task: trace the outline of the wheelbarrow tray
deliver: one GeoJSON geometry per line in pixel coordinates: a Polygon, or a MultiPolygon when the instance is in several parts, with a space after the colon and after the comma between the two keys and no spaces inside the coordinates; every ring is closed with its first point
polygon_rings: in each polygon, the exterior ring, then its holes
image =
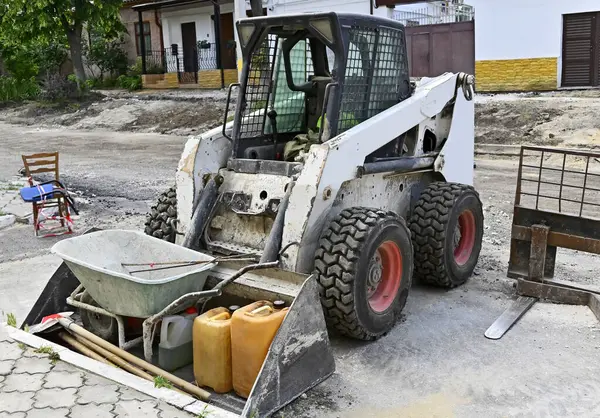
{"type": "Polygon", "coordinates": [[[214,257],[134,231],[124,230],[104,230],[66,239],[54,245],[51,251],[63,259],[69,268],[99,306],[112,313],[129,317],[146,318],[159,312],[176,299],[185,294],[202,290],[209,272],[216,264],[212,262],[214,257]],[[140,266],[124,266],[123,264],[159,263],[164,262],[187,262],[190,261],[206,261],[207,263],[130,274],[134,270],[152,269],[152,265],[140,266]]]}

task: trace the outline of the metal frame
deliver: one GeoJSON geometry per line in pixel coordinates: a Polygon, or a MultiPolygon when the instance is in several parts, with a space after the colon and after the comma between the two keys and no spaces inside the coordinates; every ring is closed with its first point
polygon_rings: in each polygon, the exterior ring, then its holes
{"type": "Polygon", "coordinates": [[[554,278],[555,260],[558,247],[596,254],[600,254],[600,187],[592,187],[596,179],[600,185],[600,173],[590,172],[590,163],[600,162],[600,153],[544,147],[522,146],[520,152],[511,236],[511,248],[507,276],[517,280],[517,292],[520,296],[485,333],[488,338],[497,339],[510,329],[535,302],[541,299],[565,304],[587,305],[600,321],[600,287],[587,286],[554,278]],[[571,168],[572,164],[566,164],[569,158],[583,160],[584,169],[571,168]],[[545,164],[549,157],[563,158],[559,168],[545,164]],[[581,198],[565,197],[570,191],[581,192],[581,198]],[[523,160],[539,157],[539,164],[533,164],[523,160]],[[591,192],[597,192],[598,202],[591,201],[591,192]],[[543,189],[558,188],[556,196],[543,189]],[[598,218],[588,215],[595,207],[598,218]],[[572,183],[579,176],[582,185],[572,183]]]}
{"type": "Polygon", "coordinates": [[[116,320],[118,327],[118,339],[119,349],[127,350],[138,345],[142,342],[142,336],[129,341],[125,341],[125,330],[123,317],[112,313],[102,308],[81,302],[81,299],[87,291],[85,290],[83,285],[79,285],[71,294],[67,299],[67,303],[68,305],[112,318],[116,320]]]}
{"type": "Polygon", "coordinates": [[[316,37],[334,52],[336,73],[332,73],[332,83],[339,83],[340,88],[329,90],[333,97],[325,96],[327,122],[322,124],[329,127],[328,132],[319,134],[324,142],[353,126],[344,118],[355,111],[360,111],[361,115],[352,115],[359,124],[410,96],[408,66],[404,26],[396,21],[365,15],[341,13],[315,13],[302,15],[277,16],[243,19],[237,23],[239,34],[240,26],[252,23],[256,28],[247,44],[242,46],[244,65],[241,78],[241,86],[237,104],[245,104],[249,100],[248,109],[244,112],[238,112],[233,129],[234,155],[237,155],[237,143],[242,138],[263,137],[266,120],[267,107],[270,103],[271,89],[270,83],[275,70],[276,56],[271,57],[273,66],[267,72],[253,67],[253,57],[260,56],[262,50],[278,52],[277,41],[278,37],[267,34],[270,28],[294,24],[299,24],[306,29],[307,36],[316,37]],[[357,68],[357,64],[361,64],[361,68],[369,73],[363,78],[375,78],[392,77],[395,81],[395,91],[382,84],[373,86],[371,83],[346,85],[345,80],[357,68]],[[317,20],[329,20],[332,31],[332,40],[328,40],[309,23],[317,20]],[[368,49],[360,52],[368,54],[368,58],[351,56],[347,52],[351,41],[359,48],[368,49]],[[259,97],[251,82],[264,79],[270,84],[262,86],[265,93],[259,97]],[[262,113],[256,111],[255,102],[262,104],[262,113]],[[254,112],[254,118],[246,112],[254,112]],[[366,39],[365,34],[369,35],[370,42],[366,39]],[[247,132],[249,122],[251,131],[247,132]],[[266,48],[260,45],[266,42],[266,48]],[[352,100],[357,96],[361,100],[352,100]],[[398,74],[387,74],[393,71],[398,74]]]}

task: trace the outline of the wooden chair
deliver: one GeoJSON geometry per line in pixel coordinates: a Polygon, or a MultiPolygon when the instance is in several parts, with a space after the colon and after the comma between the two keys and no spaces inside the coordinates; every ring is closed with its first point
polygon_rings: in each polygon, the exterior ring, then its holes
{"type": "Polygon", "coordinates": [[[59,152],[53,153],[42,153],[27,155],[22,155],[25,170],[25,174],[28,178],[30,186],[21,189],[21,196],[24,201],[33,203],[33,218],[35,234],[37,237],[45,222],[50,220],[55,221],[60,221],[61,227],[67,230],[60,233],[51,233],[56,227],[43,236],[52,236],[72,233],[72,229],[73,223],[70,214],[70,208],[77,214],[74,203],[65,188],[59,180],[59,152]],[[52,176],[48,181],[40,183],[35,180],[33,174],[48,173],[52,176]],[[51,208],[57,208],[58,212],[49,215],[45,210],[51,208]]]}

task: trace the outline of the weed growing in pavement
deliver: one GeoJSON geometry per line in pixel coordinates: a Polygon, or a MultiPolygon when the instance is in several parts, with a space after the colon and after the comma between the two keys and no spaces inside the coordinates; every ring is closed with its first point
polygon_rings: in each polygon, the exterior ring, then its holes
{"type": "Polygon", "coordinates": [[[210,413],[211,412],[207,410],[208,406],[209,405],[205,405],[204,409],[202,411],[199,415],[196,416],[196,418],[208,418],[210,413]]]}
{"type": "Polygon", "coordinates": [[[60,361],[60,355],[56,352],[54,351],[52,347],[48,346],[41,346],[33,352],[40,354],[48,354],[52,364],[54,365],[59,359],[60,361]]]}
{"type": "Polygon", "coordinates": [[[16,328],[17,326],[16,316],[12,313],[8,313],[6,316],[7,320],[6,321],[8,326],[10,326],[16,328]]]}
{"type": "Polygon", "coordinates": [[[165,388],[172,389],[173,387],[170,381],[165,378],[161,376],[155,376],[154,379],[154,386],[157,388],[165,388]]]}
{"type": "Polygon", "coordinates": [[[27,346],[23,343],[18,343],[18,347],[23,351],[25,351],[27,348],[27,346]]]}

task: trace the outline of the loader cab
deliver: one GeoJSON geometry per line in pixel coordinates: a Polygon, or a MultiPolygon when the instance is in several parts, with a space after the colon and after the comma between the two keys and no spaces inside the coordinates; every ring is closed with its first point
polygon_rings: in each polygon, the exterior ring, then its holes
{"type": "MultiPolygon", "coordinates": [[[[299,15],[260,17],[241,20],[237,24],[244,64],[231,137],[233,145],[232,165],[239,167],[243,160],[262,160],[298,163],[311,144],[322,143],[364,121],[410,96],[411,90],[409,79],[404,28],[399,22],[370,16],[334,13],[311,13],[299,15]]],[[[289,166],[282,166],[285,172],[280,174],[289,174],[289,166]]]]}

